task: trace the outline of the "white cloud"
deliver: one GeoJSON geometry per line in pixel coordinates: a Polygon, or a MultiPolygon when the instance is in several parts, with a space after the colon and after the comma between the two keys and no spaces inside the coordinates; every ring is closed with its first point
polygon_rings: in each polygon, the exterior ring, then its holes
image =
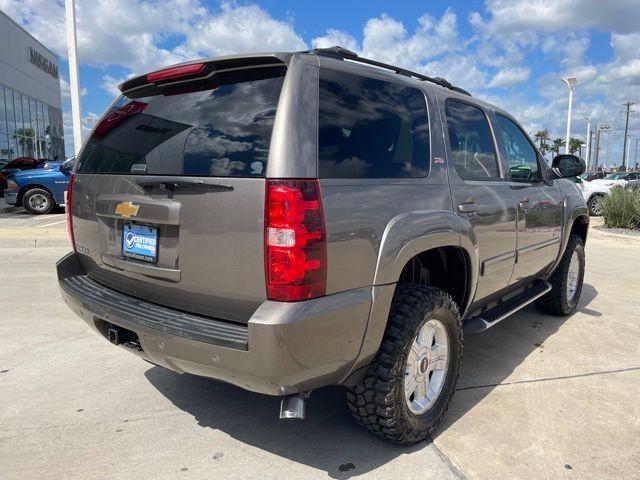
{"type": "Polygon", "coordinates": [[[117,86],[124,82],[128,78],[124,77],[120,78],[116,78],[110,75],[104,75],[102,79],[100,86],[106,93],[113,97],[118,97],[121,93],[117,86]]]}
{"type": "Polygon", "coordinates": [[[326,48],[334,46],[340,46],[355,52],[359,51],[359,48],[357,44],[357,40],[351,35],[343,31],[330,28],[324,36],[313,38],[311,43],[314,48],[326,48]]]}
{"type": "Polygon", "coordinates": [[[516,67],[498,71],[498,72],[489,83],[489,87],[500,88],[512,87],[525,82],[529,79],[531,71],[530,68],[520,67],[516,67]]]}
{"type": "MultiPolygon", "coordinates": [[[[69,81],[64,77],[65,76],[60,75],[60,82],[61,94],[63,98],[69,98],[71,94],[71,89],[69,81]]],[[[81,96],[85,96],[89,93],[86,87],[81,87],[80,92],[81,96]]]]}
{"type": "Polygon", "coordinates": [[[197,20],[185,33],[187,38],[185,48],[205,55],[212,56],[246,52],[285,51],[307,49],[306,44],[289,23],[275,19],[267,12],[257,5],[237,6],[225,2],[221,7],[221,11],[217,14],[208,13],[197,20]]]}
{"type": "Polygon", "coordinates": [[[384,14],[379,17],[368,20],[363,31],[363,55],[409,68],[422,63],[442,53],[454,51],[462,46],[457,41],[457,19],[455,13],[448,9],[437,23],[433,17],[424,15],[418,19],[418,27],[413,34],[408,34],[403,24],[388,15],[384,14]]]}
{"type": "Polygon", "coordinates": [[[486,0],[486,7],[492,17],[488,20],[484,20],[479,14],[473,14],[473,23],[477,26],[484,25],[490,33],[497,35],[509,35],[515,32],[530,30],[541,32],[559,32],[591,28],[596,28],[606,31],[631,32],[638,31],[638,0],[618,0],[607,2],[588,0],[486,0]]]}

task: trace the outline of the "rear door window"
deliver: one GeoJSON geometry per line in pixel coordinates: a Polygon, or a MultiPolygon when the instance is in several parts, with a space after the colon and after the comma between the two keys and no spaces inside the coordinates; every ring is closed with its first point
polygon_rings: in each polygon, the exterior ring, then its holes
{"type": "Polygon", "coordinates": [[[84,149],[77,168],[77,173],[136,174],[179,176],[265,177],[269,147],[277,105],[284,78],[284,68],[271,68],[253,71],[249,70],[239,75],[233,75],[233,83],[224,83],[215,77],[197,88],[177,89],[147,97],[121,96],[99,122],[84,149]]]}
{"type": "Polygon", "coordinates": [[[423,92],[415,88],[362,76],[329,70],[321,70],[319,88],[319,178],[384,178],[425,177],[429,171],[429,132],[426,100],[423,92]]]}

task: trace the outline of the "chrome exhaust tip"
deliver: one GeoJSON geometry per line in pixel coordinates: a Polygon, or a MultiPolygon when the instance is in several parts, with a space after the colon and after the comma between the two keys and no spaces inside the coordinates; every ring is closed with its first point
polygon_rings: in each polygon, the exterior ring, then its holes
{"type": "Polygon", "coordinates": [[[305,417],[305,398],[300,394],[295,395],[289,395],[282,398],[281,402],[279,419],[294,419],[303,420],[305,417]]]}

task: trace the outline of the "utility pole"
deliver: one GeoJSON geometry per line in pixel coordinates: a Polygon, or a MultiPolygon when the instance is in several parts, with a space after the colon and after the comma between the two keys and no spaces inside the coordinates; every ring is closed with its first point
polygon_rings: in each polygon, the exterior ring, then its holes
{"type": "Polygon", "coordinates": [[[72,115],[73,134],[74,142],[74,154],[77,156],[81,147],[82,143],[81,106],[80,100],[79,79],[77,56],[76,24],[75,19],[75,5],[74,0],[65,0],[67,40],[68,46],[68,57],[70,80],[72,115]]]}
{"type": "Polygon", "coordinates": [[[599,149],[601,130],[602,129],[597,129],[595,137],[595,143],[596,141],[595,148],[594,172],[598,172],[599,149]]]}
{"type": "Polygon", "coordinates": [[[590,148],[591,128],[591,119],[590,117],[586,117],[584,118],[588,120],[587,132],[586,143],[586,151],[585,156],[588,167],[590,152],[590,148]]]}
{"type": "Polygon", "coordinates": [[[590,133],[588,141],[589,143],[588,150],[589,148],[589,153],[586,155],[587,159],[587,170],[589,170],[589,165],[591,165],[591,159],[593,148],[593,140],[596,135],[596,131],[592,130],[590,133]]]}
{"type": "Polygon", "coordinates": [[[622,105],[627,107],[625,112],[622,112],[626,115],[624,135],[623,156],[622,165],[626,170],[627,152],[627,139],[628,131],[629,115],[635,112],[630,110],[631,105],[635,104],[632,102],[628,101],[622,105]]]}

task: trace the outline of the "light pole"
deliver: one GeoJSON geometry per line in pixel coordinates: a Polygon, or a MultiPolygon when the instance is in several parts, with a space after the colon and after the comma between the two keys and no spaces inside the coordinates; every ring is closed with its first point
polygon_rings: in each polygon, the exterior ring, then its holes
{"type": "Polygon", "coordinates": [[[590,150],[591,130],[591,118],[587,116],[587,117],[584,118],[588,120],[587,134],[586,139],[586,146],[585,157],[587,165],[588,167],[589,161],[590,150]]]}
{"type": "Polygon", "coordinates": [[[560,80],[565,83],[569,90],[568,116],[567,121],[566,143],[565,148],[565,154],[569,154],[569,148],[571,125],[572,102],[573,94],[573,90],[577,82],[577,77],[565,77],[560,80]]]}
{"type": "Polygon", "coordinates": [[[72,109],[72,118],[74,145],[74,152],[76,156],[79,152],[82,142],[81,107],[80,99],[79,80],[77,57],[77,46],[76,33],[75,10],[74,0],[65,0],[66,23],[68,50],[68,58],[70,78],[71,99],[72,109]]]}
{"type": "Polygon", "coordinates": [[[640,141],[640,137],[636,139],[635,149],[635,153],[634,158],[635,168],[638,169],[638,142],[640,141]]]}

